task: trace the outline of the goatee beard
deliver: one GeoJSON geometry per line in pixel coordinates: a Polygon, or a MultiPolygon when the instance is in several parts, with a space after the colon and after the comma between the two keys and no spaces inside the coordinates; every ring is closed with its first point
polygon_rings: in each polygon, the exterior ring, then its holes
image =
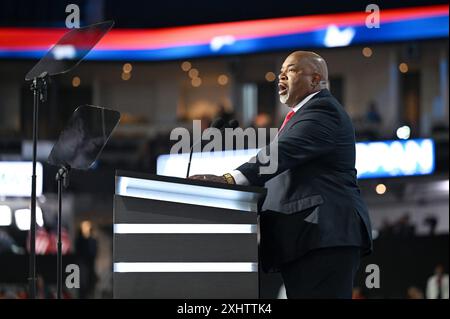
{"type": "Polygon", "coordinates": [[[287,93],[288,94],[281,95],[280,94],[279,99],[282,104],[286,104],[286,103],[289,98],[289,94],[287,93]]]}

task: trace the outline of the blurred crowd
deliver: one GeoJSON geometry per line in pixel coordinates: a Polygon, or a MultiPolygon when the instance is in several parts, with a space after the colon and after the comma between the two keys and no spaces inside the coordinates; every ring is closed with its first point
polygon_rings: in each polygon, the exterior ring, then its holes
{"type": "MultiPolygon", "coordinates": [[[[108,297],[112,296],[111,285],[111,278],[98,273],[96,269],[96,264],[98,261],[98,241],[94,232],[92,223],[88,221],[81,222],[74,241],[74,249],[67,250],[71,247],[71,241],[68,239],[62,243],[68,248],[64,250],[64,255],[73,254],[73,259],[79,268],[79,288],[67,289],[63,284],[63,299],[70,299],[76,298],[85,299],[108,297]]],[[[0,282],[0,299],[25,299],[29,296],[27,283],[4,283],[0,282]]],[[[36,287],[38,299],[55,299],[57,288],[55,282],[47,282],[42,274],[38,274],[36,287]]],[[[17,251],[11,248],[15,243],[13,239],[3,230],[0,234],[0,247],[4,247],[0,251],[0,261],[3,256],[13,254],[17,251]]],[[[39,250],[41,255],[55,255],[56,251],[56,240],[51,243],[54,249],[39,250]]],[[[20,254],[25,254],[25,249],[21,248],[20,254]]],[[[38,266],[45,267],[42,264],[38,266]]],[[[63,260],[68,257],[63,257],[63,260]]]]}
{"type": "MultiPolygon", "coordinates": [[[[406,238],[418,235],[416,229],[420,226],[411,221],[410,213],[406,212],[399,218],[393,221],[390,221],[386,219],[383,220],[381,228],[379,229],[379,233],[378,237],[386,238],[387,237],[406,238]]],[[[422,221],[425,227],[427,227],[427,235],[432,236],[436,235],[436,230],[438,223],[438,217],[434,215],[427,215],[422,221]]]]}
{"type": "MultiPolygon", "coordinates": [[[[445,271],[443,264],[438,264],[435,268],[434,272],[426,281],[426,283],[424,283],[425,291],[416,286],[412,285],[406,288],[403,298],[406,299],[449,299],[449,275],[445,271]]],[[[361,287],[354,287],[353,292],[352,299],[368,299],[368,298],[361,287]]],[[[379,298],[383,298],[380,295],[379,298]]]]}

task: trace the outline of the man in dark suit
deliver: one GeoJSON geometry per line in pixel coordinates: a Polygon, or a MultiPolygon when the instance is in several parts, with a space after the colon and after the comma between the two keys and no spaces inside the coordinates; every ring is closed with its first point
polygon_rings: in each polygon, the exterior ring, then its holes
{"type": "Polygon", "coordinates": [[[279,100],[291,108],[280,129],[276,140],[258,153],[257,157],[223,176],[207,175],[196,175],[191,178],[239,184],[265,186],[267,193],[260,218],[261,236],[261,260],[264,271],[280,271],[285,285],[288,298],[351,298],[354,277],[359,265],[360,257],[372,250],[371,226],[367,208],[361,197],[356,177],[355,160],[355,138],[352,123],[344,109],[328,90],[328,74],[326,61],[314,52],[297,51],[289,55],[284,62],[279,77],[279,100]],[[275,170],[264,170],[268,161],[275,162],[275,170]]]}

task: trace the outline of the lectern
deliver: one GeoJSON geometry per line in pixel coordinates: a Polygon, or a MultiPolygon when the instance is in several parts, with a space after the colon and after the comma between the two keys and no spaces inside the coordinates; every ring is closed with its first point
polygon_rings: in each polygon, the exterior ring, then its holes
{"type": "Polygon", "coordinates": [[[116,171],[116,190],[114,198],[113,287],[114,298],[160,298],[192,299],[203,298],[214,299],[259,298],[258,265],[257,215],[266,193],[264,188],[232,185],[121,171],[116,171]]]}

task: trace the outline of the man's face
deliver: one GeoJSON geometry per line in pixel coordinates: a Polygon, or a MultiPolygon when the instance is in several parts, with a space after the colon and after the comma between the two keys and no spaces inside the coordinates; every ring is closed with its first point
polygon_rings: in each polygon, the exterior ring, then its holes
{"type": "Polygon", "coordinates": [[[301,57],[292,54],[287,57],[282,66],[279,76],[279,92],[280,102],[289,106],[290,107],[294,107],[309,94],[311,87],[311,82],[313,75],[307,68],[302,65],[301,57]]]}

